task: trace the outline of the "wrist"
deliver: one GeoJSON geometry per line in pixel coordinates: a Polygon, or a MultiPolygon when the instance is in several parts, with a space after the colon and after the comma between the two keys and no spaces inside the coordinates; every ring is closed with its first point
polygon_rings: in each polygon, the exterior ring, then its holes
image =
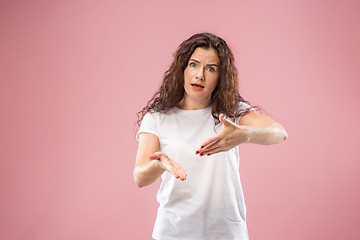
{"type": "Polygon", "coordinates": [[[238,134],[239,144],[248,143],[250,143],[251,139],[252,131],[252,127],[242,125],[238,125],[238,134]]]}

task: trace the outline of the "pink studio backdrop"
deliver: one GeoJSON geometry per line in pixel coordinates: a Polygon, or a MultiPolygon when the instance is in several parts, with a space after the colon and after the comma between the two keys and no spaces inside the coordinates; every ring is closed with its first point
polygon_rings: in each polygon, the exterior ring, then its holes
{"type": "Polygon", "coordinates": [[[247,220],[250,238],[254,240],[297,240],[310,239],[317,240],[360,239],[360,184],[358,142],[359,131],[360,47],[360,1],[340,0],[312,1],[308,0],[196,1],[48,1],[1,1],[0,6],[0,101],[1,125],[0,160],[0,239],[13,240],[72,240],[85,239],[89,240],[150,239],[158,205],[155,198],[160,181],[141,190],[135,185],[132,176],[137,146],[135,139],[135,113],[143,107],[160,85],[163,74],[172,60],[172,55],[181,41],[197,32],[210,31],[224,38],[233,50],[240,76],[240,93],[253,104],[262,106],[274,120],[279,121],[288,131],[289,139],[282,144],[270,146],[242,145],[240,170],[247,208],[247,220]]]}

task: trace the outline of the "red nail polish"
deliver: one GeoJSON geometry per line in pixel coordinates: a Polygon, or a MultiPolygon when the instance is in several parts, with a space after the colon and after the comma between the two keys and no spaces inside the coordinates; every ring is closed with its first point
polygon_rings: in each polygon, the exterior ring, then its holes
{"type": "Polygon", "coordinates": [[[200,153],[198,152],[200,151],[196,151],[196,154],[200,153]]]}
{"type": "Polygon", "coordinates": [[[201,148],[204,148],[204,146],[201,146],[201,148]]]}
{"type": "Polygon", "coordinates": [[[207,154],[207,156],[210,156],[212,154],[207,154]]]}
{"type": "Polygon", "coordinates": [[[200,153],[200,156],[204,155],[202,154],[204,153],[200,153]]]}

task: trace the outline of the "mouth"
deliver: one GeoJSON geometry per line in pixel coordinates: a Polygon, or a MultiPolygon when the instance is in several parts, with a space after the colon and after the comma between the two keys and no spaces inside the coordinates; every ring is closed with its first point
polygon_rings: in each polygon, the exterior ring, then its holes
{"type": "Polygon", "coordinates": [[[190,84],[195,87],[199,87],[203,88],[205,87],[199,84],[193,83],[194,84],[190,84]]]}

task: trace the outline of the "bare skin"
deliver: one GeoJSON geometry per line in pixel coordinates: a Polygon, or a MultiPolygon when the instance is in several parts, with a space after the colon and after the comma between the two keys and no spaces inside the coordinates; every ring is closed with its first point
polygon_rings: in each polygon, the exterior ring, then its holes
{"type": "Polygon", "coordinates": [[[223,114],[219,115],[220,120],[223,124],[223,130],[214,136],[206,140],[196,152],[199,156],[210,155],[229,150],[240,144],[249,143],[267,145],[279,143],[287,139],[287,134],[283,127],[269,118],[252,111],[241,117],[238,125],[225,118],[223,114]]]}
{"type": "MultiPolygon", "coordinates": [[[[203,143],[195,153],[201,156],[210,155],[227,151],[240,144],[250,143],[266,145],[279,143],[287,139],[287,133],[281,125],[273,120],[254,111],[250,111],[240,118],[238,125],[225,118],[223,114],[220,114],[220,120],[224,126],[221,132],[203,142],[203,143]]],[[[216,53],[213,49],[207,49],[197,48],[192,55],[184,72],[184,85],[185,93],[183,98],[176,106],[185,110],[193,110],[205,108],[209,106],[211,102],[211,93],[215,89],[220,73],[219,65],[220,61],[216,53]],[[195,83],[205,87],[201,90],[195,90],[191,85],[195,83]]],[[[174,177],[183,181],[187,178],[186,170],[181,167],[175,160],[171,159],[164,153],[160,151],[160,141],[156,135],[149,133],[141,133],[140,136],[136,162],[134,170],[134,177],[136,184],[140,187],[146,186],[152,183],[166,171],[170,172],[174,177]]]]}
{"type": "Polygon", "coordinates": [[[164,153],[160,151],[160,143],[158,138],[156,135],[149,133],[141,133],[139,137],[139,144],[134,172],[134,178],[136,183],[139,187],[143,187],[148,185],[152,183],[162,175],[166,171],[170,172],[176,178],[181,180],[185,180],[187,176],[186,172],[178,163],[171,159],[164,153]]]}

